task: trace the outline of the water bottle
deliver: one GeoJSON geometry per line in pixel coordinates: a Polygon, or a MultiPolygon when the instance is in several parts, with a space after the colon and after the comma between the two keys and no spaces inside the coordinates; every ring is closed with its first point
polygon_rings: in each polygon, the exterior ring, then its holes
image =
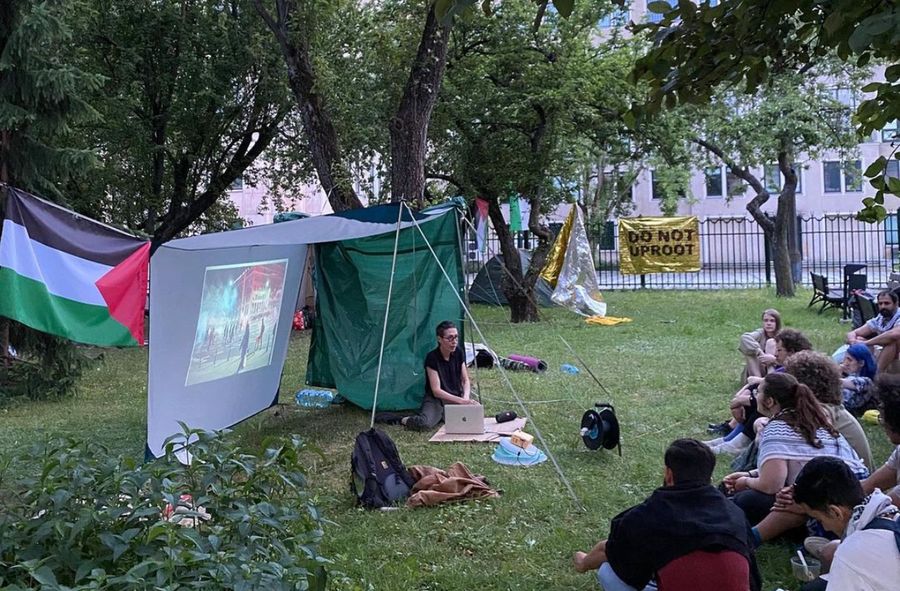
{"type": "Polygon", "coordinates": [[[319,390],[316,394],[314,401],[314,408],[327,408],[331,403],[333,399],[333,395],[330,391],[324,390],[319,390]]]}
{"type": "Polygon", "coordinates": [[[305,408],[325,408],[330,405],[334,397],[332,392],[326,390],[305,389],[298,391],[295,396],[295,400],[298,405],[305,408]]]}
{"type": "Polygon", "coordinates": [[[561,370],[566,373],[571,374],[577,374],[580,372],[579,368],[569,364],[564,364],[561,366],[561,370]]]}
{"type": "Polygon", "coordinates": [[[307,408],[311,407],[311,396],[309,390],[301,390],[296,393],[295,397],[295,401],[297,405],[302,407],[307,408]]]}

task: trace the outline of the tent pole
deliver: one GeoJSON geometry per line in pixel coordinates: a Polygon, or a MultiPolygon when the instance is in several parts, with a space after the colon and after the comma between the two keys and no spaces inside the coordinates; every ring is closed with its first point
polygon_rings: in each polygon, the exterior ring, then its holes
{"type": "MultiPolygon", "coordinates": [[[[531,423],[538,439],[546,450],[546,454],[551,461],[562,482],[580,510],[585,511],[586,509],[578,497],[568,479],[565,475],[524,402],[513,387],[505,369],[501,365],[497,365],[504,380],[516,400],[519,407],[525,416],[531,423]]],[[[414,216],[412,216],[412,222],[422,237],[425,243],[449,284],[453,287],[453,282],[414,216]]],[[[454,289],[455,294],[462,305],[473,327],[477,331],[482,342],[486,342],[484,335],[459,293],[454,289]]],[[[409,208],[405,202],[401,202],[402,206],[409,208]]]]}
{"type": "MultiPolygon", "coordinates": [[[[456,227],[459,245],[460,262],[464,280],[463,283],[464,308],[468,309],[470,305],[468,297],[468,274],[466,270],[466,255],[467,249],[464,248],[466,242],[464,228],[462,223],[458,221],[456,227]]],[[[470,331],[470,341],[473,353],[473,364],[476,389],[475,389],[477,400],[481,403],[481,392],[479,375],[479,371],[477,363],[477,351],[475,346],[474,331],[470,331]]],[[[467,320],[464,313],[463,322],[467,320]]],[[[464,221],[465,217],[463,214],[462,218],[464,221]]]]}
{"type": "Polygon", "coordinates": [[[401,202],[398,212],[397,226],[395,234],[395,239],[390,277],[382,335],[377,368],[376,379],[370,423],[370,429],[374,427],[375,416],[376,412],[380,381],[387,327],[388,323],[396,263],[398,250],[399,238],[401,228],[402,214],[405,203],[401,202]]]}

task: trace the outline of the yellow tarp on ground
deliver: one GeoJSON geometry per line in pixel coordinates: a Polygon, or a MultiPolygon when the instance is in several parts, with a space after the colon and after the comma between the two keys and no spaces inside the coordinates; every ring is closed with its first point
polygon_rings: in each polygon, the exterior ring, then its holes
{"type": "Polygon", "coordinates": [[[585,319],[585,323],[604,326],[610,326],[632,322],[632,318],[622,317],[596,316],[592,316],[585,319]]]}

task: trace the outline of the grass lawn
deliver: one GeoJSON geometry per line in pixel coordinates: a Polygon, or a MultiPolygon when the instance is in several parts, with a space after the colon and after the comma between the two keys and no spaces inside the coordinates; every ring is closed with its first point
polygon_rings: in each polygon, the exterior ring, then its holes
{"type": "MultiPolygon", "coordinates": [[[[388,427],[406,463],[444,467],[461,460],[504,492],[500,499],[430,509],[371,512],[355,508],[349,490],[349,458],[355,434],[368,427],[369,413],[347,405],[315,411],[294,407],[291,395],[303,386],[308,334],[294,335],[282,383],[284,407],[263,413],[237,427],[236,434],[249,448],[257,448],[267,435],[297,433],[309,444],[308,467],[310,482],[329,521],[322,552],[333,560],[331,589],[426,590],[518,589],[596,589],[594,576],[574,573],[570,562],[573,551],[587,548],[607,534],[610,518],[643,498],[662,481],[662,452],[672,439],[688,436],[706,439],[706,423],[725,418],[729,398],[738,386],[741,358],[736,349],[739,333],[759,327],[762,309],[773,305],[781,311],[786,325],[806,331],[818,350],[830,352],[840,344],[849,325],[838,323],[834,310],[821,315],[805,308],[809,295],[778,302],[770,290],[711,292],[614,292],[607,294],[610,315],[633,317],[633,323],[614,327],[591,326],[562,309],[549,311],[545,322],[525,326],[508,324],[506,309],[477,307],[474,313],[491,347],[500,354],[520,353],[546,359],[550,369],[543,375],[508,373],[514,387],[528,405],[535,421],[527,430],[540,430],[585,510],[570,497],[550,462],[527,469],[501,466],[491,461],[492,444],[428,444],[426,435],[388,427]],[[622,425],[622,457],[613,451],[590,452],[583,446],[578,433],[581,414],[598,400],[614,403],[622,425]],[[565,338],[609,391],[605,395],[584,370],[575,376],[560,371],[560,364],[583,365],[568,352],[560,337],[565,338]]],[[[8,452],[44,435],[70,434],[102,441],[115,452],[138,456],[143,453],[146,407],[146,354],[143,350],[108,351],[103,363],[86,375],[76,398],[59,402],[14,404],[0,409],[0,453],[8,452]]],[[[788,564],[792,548],[785,544],[770,544],[759,553],[766,589],[796,589],[788,564]]],[[[498,370],[480,370],[476,375],[487,414],[518,409],[498,370]]],[[[879,427],[865,426],[878,462],[889,456],[889,444],[879,427]]],[[[728,473],[728,462],[721,456],[717,476],[728,473]]]]}

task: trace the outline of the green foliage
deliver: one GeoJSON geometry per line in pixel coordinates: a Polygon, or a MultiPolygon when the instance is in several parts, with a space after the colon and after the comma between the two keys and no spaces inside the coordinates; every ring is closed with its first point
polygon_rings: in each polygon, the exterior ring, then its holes
{"type": "Polygon", "coordinates": [[[33,588],[108,591],[204,588],[225,589],[324,590],[326,560],[317,553],[322,536],[322,518],[309,496],[298,455],[302,447],[297,439],[269,441],[260,456],[243,453],[229,437],[186,429],[183,436],[169,443],[165,459],[145,464],[115,455],[103,445],[75,439],[50,440],[0,464],[0,587],[13,591],[33,588]],[[178,463],[174,451],[188,437],[197,440],[191,446],[192,462],[186,466],[178,463]]]}
{"type": "MultiPolygon", "coordinates": [[[[63,184],[88,174],[95,161],[92,150],[72,148],[75,125],[96,119],[96,114],[85,98],[101,83],[100,77],[78,68],[69,49],[73,43],[72,18],[84,6],[80,0],[65,2],[57,0],[5,0],[0,6],[0,181],[59,200],[63,184]]],[[[73,392],[76,381],[84,366],[84,361],[71,344],[51,336],[34,332],[0,318],[0,351],[6,347],[8,339],[19,354],[7,367],[0,361],[0,404],[8,397],[57,398],[73,392]]],[[[5,194],[0,191],[0,218],[3,213],[5,194]]]]}
{"type": "Polygon", "coordinates": [[[79,380],[87,368],[92,365],[92,361],[83,354],[81,350],[65,339],[34,331],[16,322],[9,321],[11,346],[16,350],[17,356],[9,360],[9,364],[6,368],[0,361],[0,406],[10,399],[23,397],[33,400],[53,400],[74,395],[79,380]]]}
{"type": "MultiPolygon", "coordinates": [[[[105,221],[113,221],[154,236],[156,242],[168,240],[187,228],[195,232],[224,230],[237,220],[232,203],[221,199],[233,181],[242,176],[273,138],[290,105],[279,48],[248,0],[218,1],[93,0],[73,21],[79,42],[76,54],[81,66],[104,75],[104,84],[89,98],[103,119],[81,127],[82,142],[109,156],[102,165],[90,178],[69,187],[78,207],[105,221]]],[[[252,184],[253,174],[247,173],[246,185],[252,184]]]]}
{"type": "Polygon", "coordinates": [[[0,147],[0,165],[6,173],[5,181],[28,190],[59,197],[59,185],[73,176],[84,174],[94,162],[93,152],[66,147],[76,123],[96,118],[96,114],[86,100],[88,94],[99,86],[100,78],[77,67],[67,49],[73,43],[71,18],[81,7],[81,1],[65,2],[58,0],[5,0],[0,6],[0,147]]]}
{"type": "MultiPolygon", "coordinates": [[[[862,136],[877,131],[900,116],[900,19],[896,3],[888,0],[794,0],[774,3],[762,0],[733,0],[710,7],[708,3],[681,2],[675,7],[653,7],[665,15],[661,22],[638,25],[635,29],[655,32],[658,43],[636,63],[631,79],[649,83],[651,94],[646,102],[633,106],[632,116],[636,118],[679,103],[699,104],[710,101],[720,83],[754,94],[784,73],[803,71],[834,55],[849,68],[878,64],[886,66],[884,81],[876,80],[865,87],[864,91],[871,94],[859,103],[854,119],[862,136]]],[[[884,193],[896,193],[883,178],[880,183],[871,185],[878,191],[875,196],[865,199],[859,217],[868,221],[882,220],[886,213],[883,207],[884,193]]],[[[885,176],[882,169],[872,169],[872,174],[885,176]]],[[[622,6],[626,0],[615,0],[622,6]]]]}

